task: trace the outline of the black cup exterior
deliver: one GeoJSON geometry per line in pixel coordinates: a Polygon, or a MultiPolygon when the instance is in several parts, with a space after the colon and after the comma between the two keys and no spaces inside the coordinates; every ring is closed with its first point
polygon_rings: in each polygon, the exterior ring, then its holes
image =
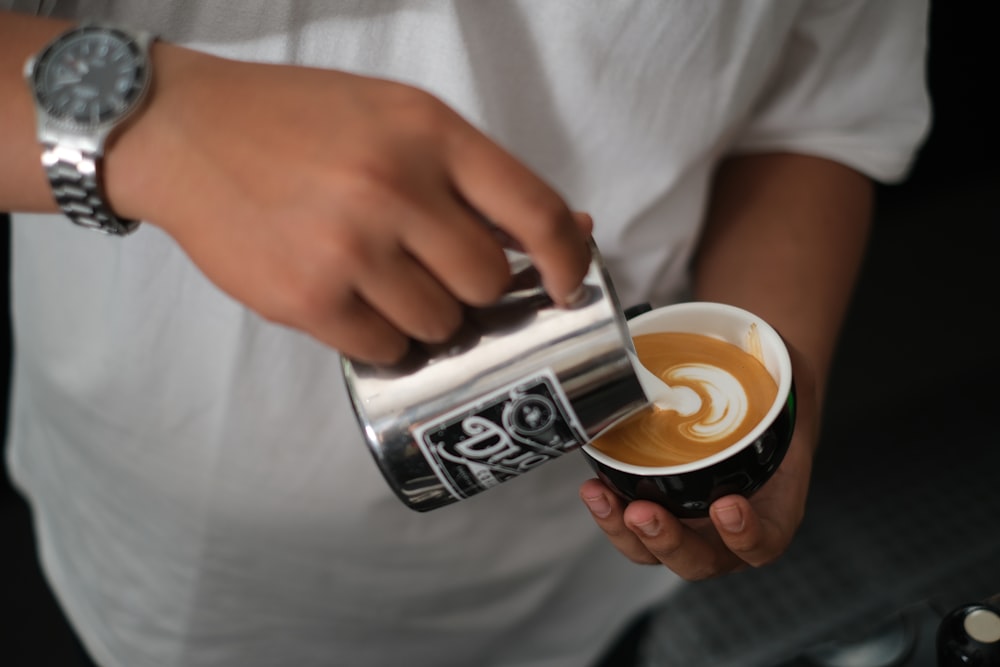
{"type": "Polygon", "coordinates": [[[756,439],[731,456],[706,467],[675,474],[655,475],[640,475],[615,469],[585,453],[587,461],[602,481],[627,501],[642,499],[658,503],[680,518],[692,518],[705,517],[712,502],[721,497],[732,494],[740,494],[748,497],[758,490],[773,474],[785,456],[794,430],[796,411],[796,396],[793,384],[781,410],[767,429],[756,439]]]}

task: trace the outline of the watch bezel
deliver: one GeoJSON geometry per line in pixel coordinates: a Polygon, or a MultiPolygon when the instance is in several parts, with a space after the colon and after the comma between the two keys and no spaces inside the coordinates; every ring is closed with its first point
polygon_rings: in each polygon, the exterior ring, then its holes
{"type": "Polygon", "coordinates": [[[39,119],[39,139],[44,142],[76,144],[80,133],[87,133],[90,139],[80,148],[91,148],[99,153],[108,134],[136,111],[143,103],[151,86],[152,76],[148,53],[152,37],[147,32],[132,33],[116,26],[97,23],[85,23],[64,32],[53,39],[26,64],[25,75],[31,89],[39,119]],[[47,60],[67,43],[81,38],[81,33],[110,35],[128,49],[135,65],[132,83],[127,93],[123,97],[127,103],[118,112],[96,122],[84,122],[54,107],[43,80],[46,69],[47,60]]]}

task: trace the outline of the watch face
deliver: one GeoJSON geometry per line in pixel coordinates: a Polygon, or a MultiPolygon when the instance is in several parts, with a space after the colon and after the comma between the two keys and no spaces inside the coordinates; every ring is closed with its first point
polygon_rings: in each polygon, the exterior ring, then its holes
{"type": "Polygon", "coordinates": [[[116,119],[126,114],[140,97],[147,83],[148,71],[145,55],[137,44],[127,34],[108,27],[90,26],[72,31],[52,43],[39,57],[32,74],[37,101],[48,114],[59,120],[77,125],[94,126],[116,119]]]}

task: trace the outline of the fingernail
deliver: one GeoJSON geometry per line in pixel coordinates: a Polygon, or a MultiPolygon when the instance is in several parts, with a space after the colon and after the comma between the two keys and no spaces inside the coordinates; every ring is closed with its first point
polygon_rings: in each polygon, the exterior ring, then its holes
{"type": "Polygon", "coordinates": [[[742,513],[740,509],[736,504],[715,509],[715,514],[722,527],[729,532],[737,533],[743,530],[744,526],[744,521],[742,513]]]}
{"type": "Polygon", "coordinates": [[[612,508],[606,497],[602,495],[600,495],[583,498],[590,512],[599,518],[606,518],[611,514],[612,508]]]}
{"type": "Polygon", "coordinates": [[[636,524],[635,525],[642,533],[648,537],[654,537],[658,535],[660,531],[659,521],[654,517],[645,522],[636,524]]]}
{"type": "Polygon", "coordinates": [[[573,307],[585,301],[588,295],[589,291],[586,284],[581,284],[578,288],[564,298],[563,305],[567,307],[573,307]]]}

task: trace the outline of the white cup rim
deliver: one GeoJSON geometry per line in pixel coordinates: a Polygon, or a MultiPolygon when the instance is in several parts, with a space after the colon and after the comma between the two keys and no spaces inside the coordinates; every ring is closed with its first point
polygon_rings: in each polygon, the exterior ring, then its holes
{"type": "Polygon", "coordinates": [[[778,418],[788,400],[792,386],[792,366],[788,351],[781,337],[773,327],[758,316],[742,308],[717,302],[698,301],[674,304],[651,310],[636,317],[629,321],[629,330],[634,334],[650,333],[656,331],[699,333],[716,336],[735,344],[741,343],[709,331],[688,330],[684,328],[643,329],[666,316],[681,321],[696,315],[721,314],[726,317],[735,317],[734,321],[749,329],[753,325],[757,327],[762,344],[771,352],[769,360],[774,368],[768,368],[778,385],[776,397],[768,412],[755,427],[736,443],[709,456],[682,464],[667,466],[641,466],[620,461],[611,457],[587,443],[582,448],[589,456],[608,467],[626,473],[645,477],[683,474],[708,468],[735,455],[760,438],[778,418]]]}

